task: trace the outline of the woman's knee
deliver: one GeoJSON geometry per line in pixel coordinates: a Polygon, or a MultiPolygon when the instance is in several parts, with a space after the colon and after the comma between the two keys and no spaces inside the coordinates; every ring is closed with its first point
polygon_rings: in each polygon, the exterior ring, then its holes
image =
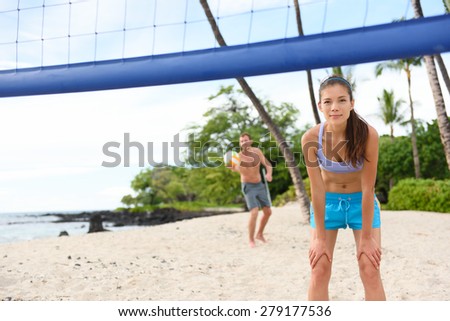
{"type": "Polygon", "coordinates": [[[311,271],[311,278],[315,280],[315,281],[328,282],[331,276],[331,264],[328,260],[324,254],[311,271]]]}
{"type": "Polygon", "coordinates": [[[378,269],[376,269],[372,262],[371,262],[365,254],[362,254],[359,260],[358,261],[359,267],[359,271],[361,278],[364,284],[365,283],[378,282],[380,279],[380,274],[378,269]]]}

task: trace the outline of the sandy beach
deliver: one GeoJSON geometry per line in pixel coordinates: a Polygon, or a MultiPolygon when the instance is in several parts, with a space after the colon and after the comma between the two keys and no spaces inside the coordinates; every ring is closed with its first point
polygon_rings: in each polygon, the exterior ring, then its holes
{"type": "MultiPolygon", "coordinates": [[[[248,246],[246,229],[248,213],[241,213],[200,218],[134,230],[101,233],[45,239],[0,245],[0,300],[96,300],[230,300],[301,301],[306,300],[310,268],[307,259],[309,243],[309,226],[302,224],[298,208],[294,203],[280,208],[274,208],[273,215],[267,227],[267,244],[258,243],[256,248],[252,249],[248,246]]],[[[435,301],[450,300],[450,215],[437,213],[406,211],[396,212],[382,211],[382,276],[388,300],[431,300],[435,301]]],[[[330,299],[335,300],[363,300],[364,295],[358,272],[352,231],[348,229],[340,232],[336,246],[333,271],[330,287],[330,299]]]]}

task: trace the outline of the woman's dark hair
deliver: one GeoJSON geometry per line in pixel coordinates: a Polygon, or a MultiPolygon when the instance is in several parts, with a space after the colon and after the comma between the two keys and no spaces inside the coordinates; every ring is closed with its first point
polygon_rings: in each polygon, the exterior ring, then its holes
{"type": "MultiPolygon", "coordinates": [[[[350,161],[354,167],[356,163],[366,160],[365,153],[368,137],[368,125],[366,121],[352,109],[349,117],[347,121],[346,131],[345,135],[348,142],[346,145],[346,162],[350,161]]],[[[338,84],[342,86],[346,87],[351,100],[353,100],[352,87],[350,83],[344,78],[338,75],[331,75],[321,81],[319,89],[319,99],[321,99],[321,92],[327,87],[338,84]]]]}

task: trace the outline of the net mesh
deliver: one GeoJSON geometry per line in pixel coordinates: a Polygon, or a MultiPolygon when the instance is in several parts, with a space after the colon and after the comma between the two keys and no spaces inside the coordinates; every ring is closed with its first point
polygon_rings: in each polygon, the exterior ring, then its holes
{"type": "Polygon", "coordinates": [[[444,9],[438,16],[414,21],[410,0],[275,0],[211,0],[207,2],[228,48],[221,48],[215,37],[200,0],[12,0],[0,2],[0,97],[116,89],[243,77],[346,65],[438,53],[450,51],[450,39],[446,30],[450,30],[450,15],[443,15],[444,9]],[[298,17],[301,17],[304,37],[300,37],[298,17]],[[301,9],[301,15],[297,11],[297,3],[301,9]],[[392,22],[404,18],[406,22],[392,22]]]}
{"type": "MultiPolygon", "coordinates": [[[[174,53],[213,48],[218,46],[202,8],[198,0],[20,0],[14,1],[0,1],[0,69],[13,69],[68,64],[174,53]]],[[[219,0],[209,0],[209,5],[227,42],[231,46],[294,37],[298,34],[293,0],[255,0],[251,1],[219,0]]],[[[305,0],[299,2],[302,12],[305,34],[314,34],[390,22],[392,19],[409,15],[409,0],[405,0],[402,11],[390,1],[383,1],[387,14],[379,15],[380,5],[371,6],[374,0],[357,1],[305,0]],[[352,19],[345,18],[352,14],[352,19]]]]}

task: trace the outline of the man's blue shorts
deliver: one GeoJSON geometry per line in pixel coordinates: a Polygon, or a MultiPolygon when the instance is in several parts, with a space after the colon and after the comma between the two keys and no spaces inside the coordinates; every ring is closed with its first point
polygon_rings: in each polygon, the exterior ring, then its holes
{"type": "Polygon", "coordinates": [[[247,205],[248,209],[250,210],[257,207],[260,208],[266,207],[270,207],[271,205],[268,197],[266,188],[263,182],[255,183],[246,183],[242,182],[241,185],[242,189],[247,205]]]}
{"type": "MultiPolygon", "coordinates": [[[[347,226],[355,230],[362,230],[362,192],[352,193],[347,194],[326,192],[325,199],[325,230],[335,230],[341,228],[347,228],[347,226]]],[[[375,195],[374,204],[374,215],[372,225],[373,228],[378,228],[381,226],[380,215],[380,208],[376,197],[375,195]]],[[[311,213],[310,220],[310,224],[312,228],[315,228],[314,215],[314,211],[311,203],[310,212],[311,213]]]]}

